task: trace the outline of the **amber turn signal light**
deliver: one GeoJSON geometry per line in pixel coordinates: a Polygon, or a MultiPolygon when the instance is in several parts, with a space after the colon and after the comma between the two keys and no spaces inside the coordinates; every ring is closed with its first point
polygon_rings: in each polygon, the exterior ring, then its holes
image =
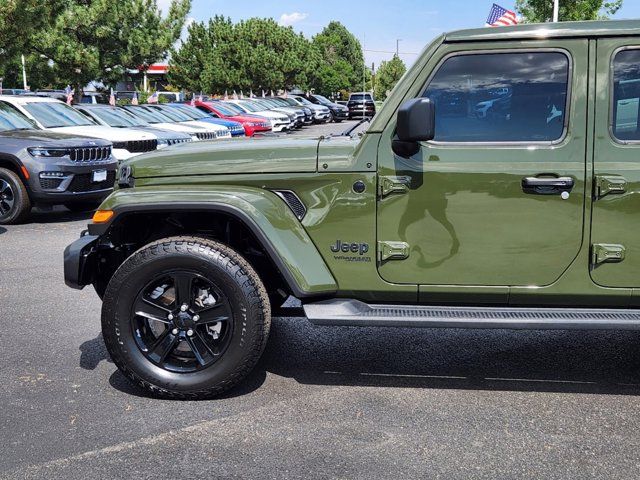
{"type": "Polygon", "coordinates": [[[93,223],[105,223],[107,222],[113,217],[114,213],[112,210],[97,210],[94,214],[92,219],[93,223]]]}

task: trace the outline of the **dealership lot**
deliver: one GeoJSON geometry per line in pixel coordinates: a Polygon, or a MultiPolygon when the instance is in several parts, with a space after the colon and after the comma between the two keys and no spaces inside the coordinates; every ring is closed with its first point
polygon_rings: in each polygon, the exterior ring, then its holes
{"type": "MultiPolygon", "coordinates": [[[[397,478],[401,476],[431,478],[635,478],[640,464],[640,351],[640,333],[630,332],[428,330],[314,327],[302,318],[274,318],[267,350],[250,379],[218,400],[194,402],[152,400],[131,385],[109,360],[100,335],[100,301],[90,288],[77,292],[66,287],[62,280],[62,250],[83,230],[89,215],[69,213],[60,207],[50,213],[35,213],[31,224],[0,227],[0,316],[4,333],[0,336],[1,432],[0,478],[143,478],[186,477],[198,474],[211,478],[397,478]]],[[[355,122],[311,127],[293,135],[324,134],[341,131],[355,122]]]]}

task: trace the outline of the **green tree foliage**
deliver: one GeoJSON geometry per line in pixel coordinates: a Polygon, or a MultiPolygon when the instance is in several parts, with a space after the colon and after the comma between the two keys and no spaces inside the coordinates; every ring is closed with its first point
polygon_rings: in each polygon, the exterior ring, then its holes
{"type": "MultiPolygon", "coordinates": [[[[559,21],[568,21],[606,19],[608,15],[613,15],[621,8],[623,0],[560,0],[559,7],[559,21]]],[[[515,9],[521,14],[526,23],[551,21],[553,17],[553,2],[550,0],[517,0],[515,9]]]]}
{"type": "Polygon", "coordinates": [[[357,38],[346,29],[340,22],[332,21],[322,32],[312,38],[312,45],[320,60],[320,65],[314,77],[314,86],[318,92],[328,95],[339,90],[358,90],[362,88],[364,71],[366,83],[371,73],[365,67],[362,47],[357,38]]]}
{"type": "Polygon", "coordinates": [[[377,72],[375,79],[375,88],[374,92],[376,100],[384,100],[406,71],[406,67],[403,61],[395,54],[391,60],[382,62],[377,72]]]}
{"type": "Polygon", "coordinates": [[[308,89],[311,74],[315,69],[316,61],[307,41],[302,34],[296,34],[291,27],[280,26],[272,19],[253,18],[234,24],[227,18],[216,16],[207,23],[194,23],[189,28],[187,40],[171,55],[169,77],[172,84],[181,85],[192,91],[221,92],[228,89],[243,90],[275,90],[297,86],[308,89]]]}
{"type": "Polygon", "coordinates": [[[4,77],[4,85],[16,86],[21,85],[21,64],[20,55],[25,53],[27,61],[27,69],[29,74],[31,62],[36,60],[39,65],[38,69],[49,75],[50,68],[44,69],[39,56],[30,55],[30,42],[34,35],[52,21],[56,11],[62,4],[61,0],[54,0],[46,2],[39,0],[0,0],[0,77],[4,77]]]}
{"type": "Polygon", "coordinates": [[[19,29],[20,44],[13,47],[4,60],[7,65],[15,65],[17,56],[23,53],[28,56],[28,67],[36,76],[30,79],[33,88],[45,86],[53,77],[57,86],[71,84],[80,87],[92,80],[97,80],[112,84],[119,80],[126,69],[145,68],[152,63],[166,58],[167,52],[179,37],[191,5],[191,0],[172,0],[167,15],[163,17],[155,0],[56,0],[49,1],[17,0],[2,0],[0,11],[0,34],[4,39],[17,37],[7,37],[5,32],[11,33],[12,28],[19,29]]]}

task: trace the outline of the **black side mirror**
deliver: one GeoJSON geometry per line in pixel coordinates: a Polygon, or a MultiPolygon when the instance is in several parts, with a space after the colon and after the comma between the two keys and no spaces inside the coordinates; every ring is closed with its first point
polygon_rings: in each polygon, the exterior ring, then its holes
{"type": "Polygon", "coordinates": [[[393,149],[396,154],[405,157],[411,156],[419,151],[419,142],[432,140],[435,135],[435,106],[431,100],[427,98],[417,98],[406,101],[400,108],[397,115],[397,138],[393,140],[393,149]]]}

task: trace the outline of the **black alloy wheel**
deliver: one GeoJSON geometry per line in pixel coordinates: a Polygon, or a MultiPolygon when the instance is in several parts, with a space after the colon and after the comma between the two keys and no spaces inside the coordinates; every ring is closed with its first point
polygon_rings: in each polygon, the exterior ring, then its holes
{"type": "Polygon", "coordinates": [[[132,309],[132,321],[131,325],[136,342],[145,357],[158,366],[169,371],[186,373],[196,371],[212,365],[226,350],[233,330],[232,311],[228,300],[222,291],[211,282],[195,271],[177,270],[160,276],[154,279],[139,292],[132,309]]]}

